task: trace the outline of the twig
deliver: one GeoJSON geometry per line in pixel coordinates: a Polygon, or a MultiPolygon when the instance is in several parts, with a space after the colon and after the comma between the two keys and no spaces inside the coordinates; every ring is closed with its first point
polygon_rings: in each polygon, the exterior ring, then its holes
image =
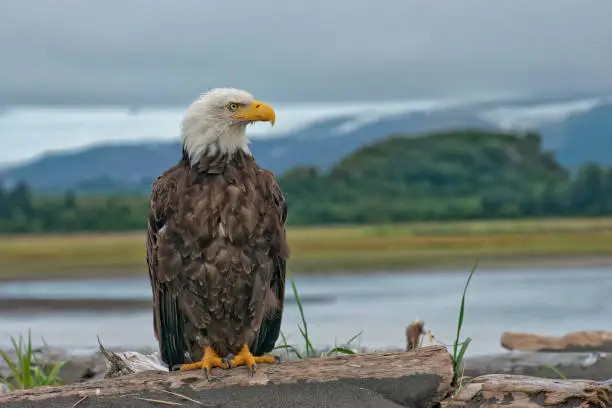
{"type": "Polygon", "coordinates": [[[145,398],[139,397],[135,397],[133,398],[137,399],[150,402],[158,403],[168,405],[178,406],[182,406],[183,404],[178,403],[169,401],[160,400],[145,398]]]}
{"type": "Polygon", "coordinates": [[[73,404],[71,408],[74,408],[78,406],[79,405],[89,397],[86,395],[84,396],[75,403],[73,404]]]}
{"type": "Polygon", "coordinates": [[[201,405],[206,405],[201,402],[191,398],[182,394],[181,394],[167,390],[161,389],[157,389],[158,391],[167,393],[184,399],[195,403],[201,405]]]}

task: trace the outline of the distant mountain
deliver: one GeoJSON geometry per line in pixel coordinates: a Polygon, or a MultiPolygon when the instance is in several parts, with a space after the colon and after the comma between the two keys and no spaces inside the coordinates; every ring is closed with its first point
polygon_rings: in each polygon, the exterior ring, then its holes
{"type": "MultiPolygon", "coordinates": [[[[281,137],[252,140],[251,147],[254,155],[261,165],[279,174],[297,166],[307,165],[327,169],[348,154],[369,143],[394,134],[417,135],[427,132],[464,128],[491,130],[499,129],[500,125],[482,113],[496,107],[490,104],[483,104],[437,111],[389,115],[363,122],[355,114],[320,121],[281,137]]],[[[177,162],[180,156],[180,147],[178,142],[138,143],[94,146],[80,151],[50,153],[32,162],[0,170],[0,178],[9,183],[23,180],[37,189],[48,190],[62,190],[68,188],[95,190],[104,186],[112,190],[113,186],[124,188],[131,186],[147,185],[165,169],[177,162]]],[[[554,151],[562,165],[574,167],[591,160],[606,164],[612,164],[612,102],[607,102],[589,110],[571,115],[556,121],[550,121],[528,128],[541,133],[544,148],[554,151]]]]}
{"type": "Polygon", "coordinates": [[[561,146],[556,151],[557,158],[562,164],[574,168],[588,161],[593,161],[603,164],[612,164],[612,104],[607,104],[595,108],[583,114],[571,117],[561,123],[554,124],[543,127],[540,131],[551,139],[555,138],[561,146]]]}
{"type": "MultiPolygon", "coordinates": [[[[250,148],[260,164],[278,174],[298,165],[312,165],[323,168],[327,168],[339,159],[366,143],[394,133],[406,133],[417,134],[430,130],[444,130],[463,125],[474,127],[489,128],[493,126],[482,120],[459,114],[459,112],[446,112],[438,114],[430,115],[424,113],[392,116],[342,133],[342,126],[351,121],[354,117],[343,117],[319,122],[284,137],[269,139],[252,140],[250,148]]],[[[82,150],[48,154],[36,161],[9,169],[0,175],[3,179],[13,182],[24,180],[33,187],[39,189],[54,189],[71,187],[92,181],[112,180],[118,184],[137,184],[145,180],[152,180],[164,170],[177,162],[180,157],[181,149],[178,141],[168,143],[138,143],[96,146],[82,150]]]]}

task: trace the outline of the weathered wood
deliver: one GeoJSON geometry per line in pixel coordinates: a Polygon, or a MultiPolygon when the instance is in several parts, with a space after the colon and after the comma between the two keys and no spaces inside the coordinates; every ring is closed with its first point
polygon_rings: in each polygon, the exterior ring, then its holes
{"type": "Polygon", "coordinates": [[[601,408],[610,407],[610,397],[612,393],[612,382],[600,382],[584,380],[560,380],[544,379],[536,377],[518,376],[497,374],[478,377],[461,386],[454,396],[442,402],[442,408],[462,408],[466,407],[475,408],[481,407],[496,408],[541,408],[596,407],[601,408]]]}
{"type": "Polygon", "coordinates": [[[105,359],[105,373],[104,378],[114,378],[146,371],[168,371],[168,367],[163,362],[158,352],[148,355],[136,352],[132,352],[128,351],[124,352],[116,353],[112,351],[106,350],[98,337],[99,349],[105,359]]]}
{"type": "Polygon", "coordinates": [[[561,337],[549,336],[527,333],[505,332],[501,338],[501,346],[509,350],[528,351],[534,352],[549,351],[583,352],[588,351],[597,351],[612,352],[612,332],[600,331],[580,331],[571,333],[561,337]]]}
{"type": "MultiPolygon", "coordinates": [[[[90,399],[105,396],[116,396],[160,390],[169,390],[185,394],[202,391],[229,388],[234,391],[247,387],[266,385],[277,387],[284,385],[298,388],[312,383],[328,386],[365,388],[401,406],[425,407],[440,401],[450,393],[453,370],[452,358],[444,346],[431,346],[409,352],[391,353],[374,353],[285,361],[278,365],[260,364],[254,377],[248,377],[245,367],[238,367],[230,370],[214,369],[210,383],[199,371],[179,372],[146,371],[114,378],[56,387],[43,387],[0,395],[0,406],[7,407],[19,401],[39,401],[51,407],[54,399],[70,397],[75,401],[86,396],[90,399]]],[[[260,387],[256,392],[266,393],[269,387],[260,387]]]]}

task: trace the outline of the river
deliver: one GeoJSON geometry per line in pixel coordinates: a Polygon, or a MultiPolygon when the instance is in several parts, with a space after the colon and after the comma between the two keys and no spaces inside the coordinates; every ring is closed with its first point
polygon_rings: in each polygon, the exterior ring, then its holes
{"type": "MultiPolygon", "coordinates": [[[[362,330],[360,345],[372,348],[405,347],[405,327],[416,318],[421,318],[441,342],[452,343],[455,334],[461,295],[468,273],[454,272],[419,273],[376,273],[365,275],[297,276],[296,283],[302,297],[310,334],[317,346],[333,345],[335,341],[344,342],[362,330]]],[[[573,268],[540,268],[520,271],[477,270],[468,291],[462,337],[469,336],[473,339],[467,355],[477,355],[501,352],[500,337],[504,331],[522,331],[558,335],[577,330],[612,330],[612,282],[608,268],[577,269],[573,268]]],[[[34,341],[43,337],[48,344],[77,352],[96,348],[98,335],[106,347],[127,347],[133,349],[155,345],[150,309],[121,312],[75,312],[0,315],[0,347],[9,347],[11,335],[25,334],[31,329],[34,341]]],[[[12,282],[0,284],[0,297],[67,298],[109,297],[116,298],[150,298],[150,289],[146,278],[85,281],[12,282]]],[[[301,319],[288,282],[283,329],[292,344],[303,345],[297,326],[301,319]]]]}

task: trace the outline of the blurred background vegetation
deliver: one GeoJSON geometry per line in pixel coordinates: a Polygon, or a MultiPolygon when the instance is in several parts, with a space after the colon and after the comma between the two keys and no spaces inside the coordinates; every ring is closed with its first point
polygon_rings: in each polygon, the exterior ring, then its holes
{"type": "MultiPolygon", "coordinates": [[[[558,163],[553,154],[542,150],[540,136],[536,133],[515,134],[472,130],[457,130],[408,138],[395,135],[363,147],[345,157],[325,173],[314,167],[297,167],[277,176],[288,201],[290,226],[309,225],[382,223],[411,221],[574,216],[600,216],[612,213],[612,167],[604,167],[596,163],[585,163],[573,174],[558,163]]],[[[96,189],[39,194],[22,181],[10,188],[0,189],[0,231],[6,233],[68,232],[87,231],[127,231],[145,229],[150,185],[145,184],[131,191],[113,192],[111,186],[97,185],[96,189]]]]}

